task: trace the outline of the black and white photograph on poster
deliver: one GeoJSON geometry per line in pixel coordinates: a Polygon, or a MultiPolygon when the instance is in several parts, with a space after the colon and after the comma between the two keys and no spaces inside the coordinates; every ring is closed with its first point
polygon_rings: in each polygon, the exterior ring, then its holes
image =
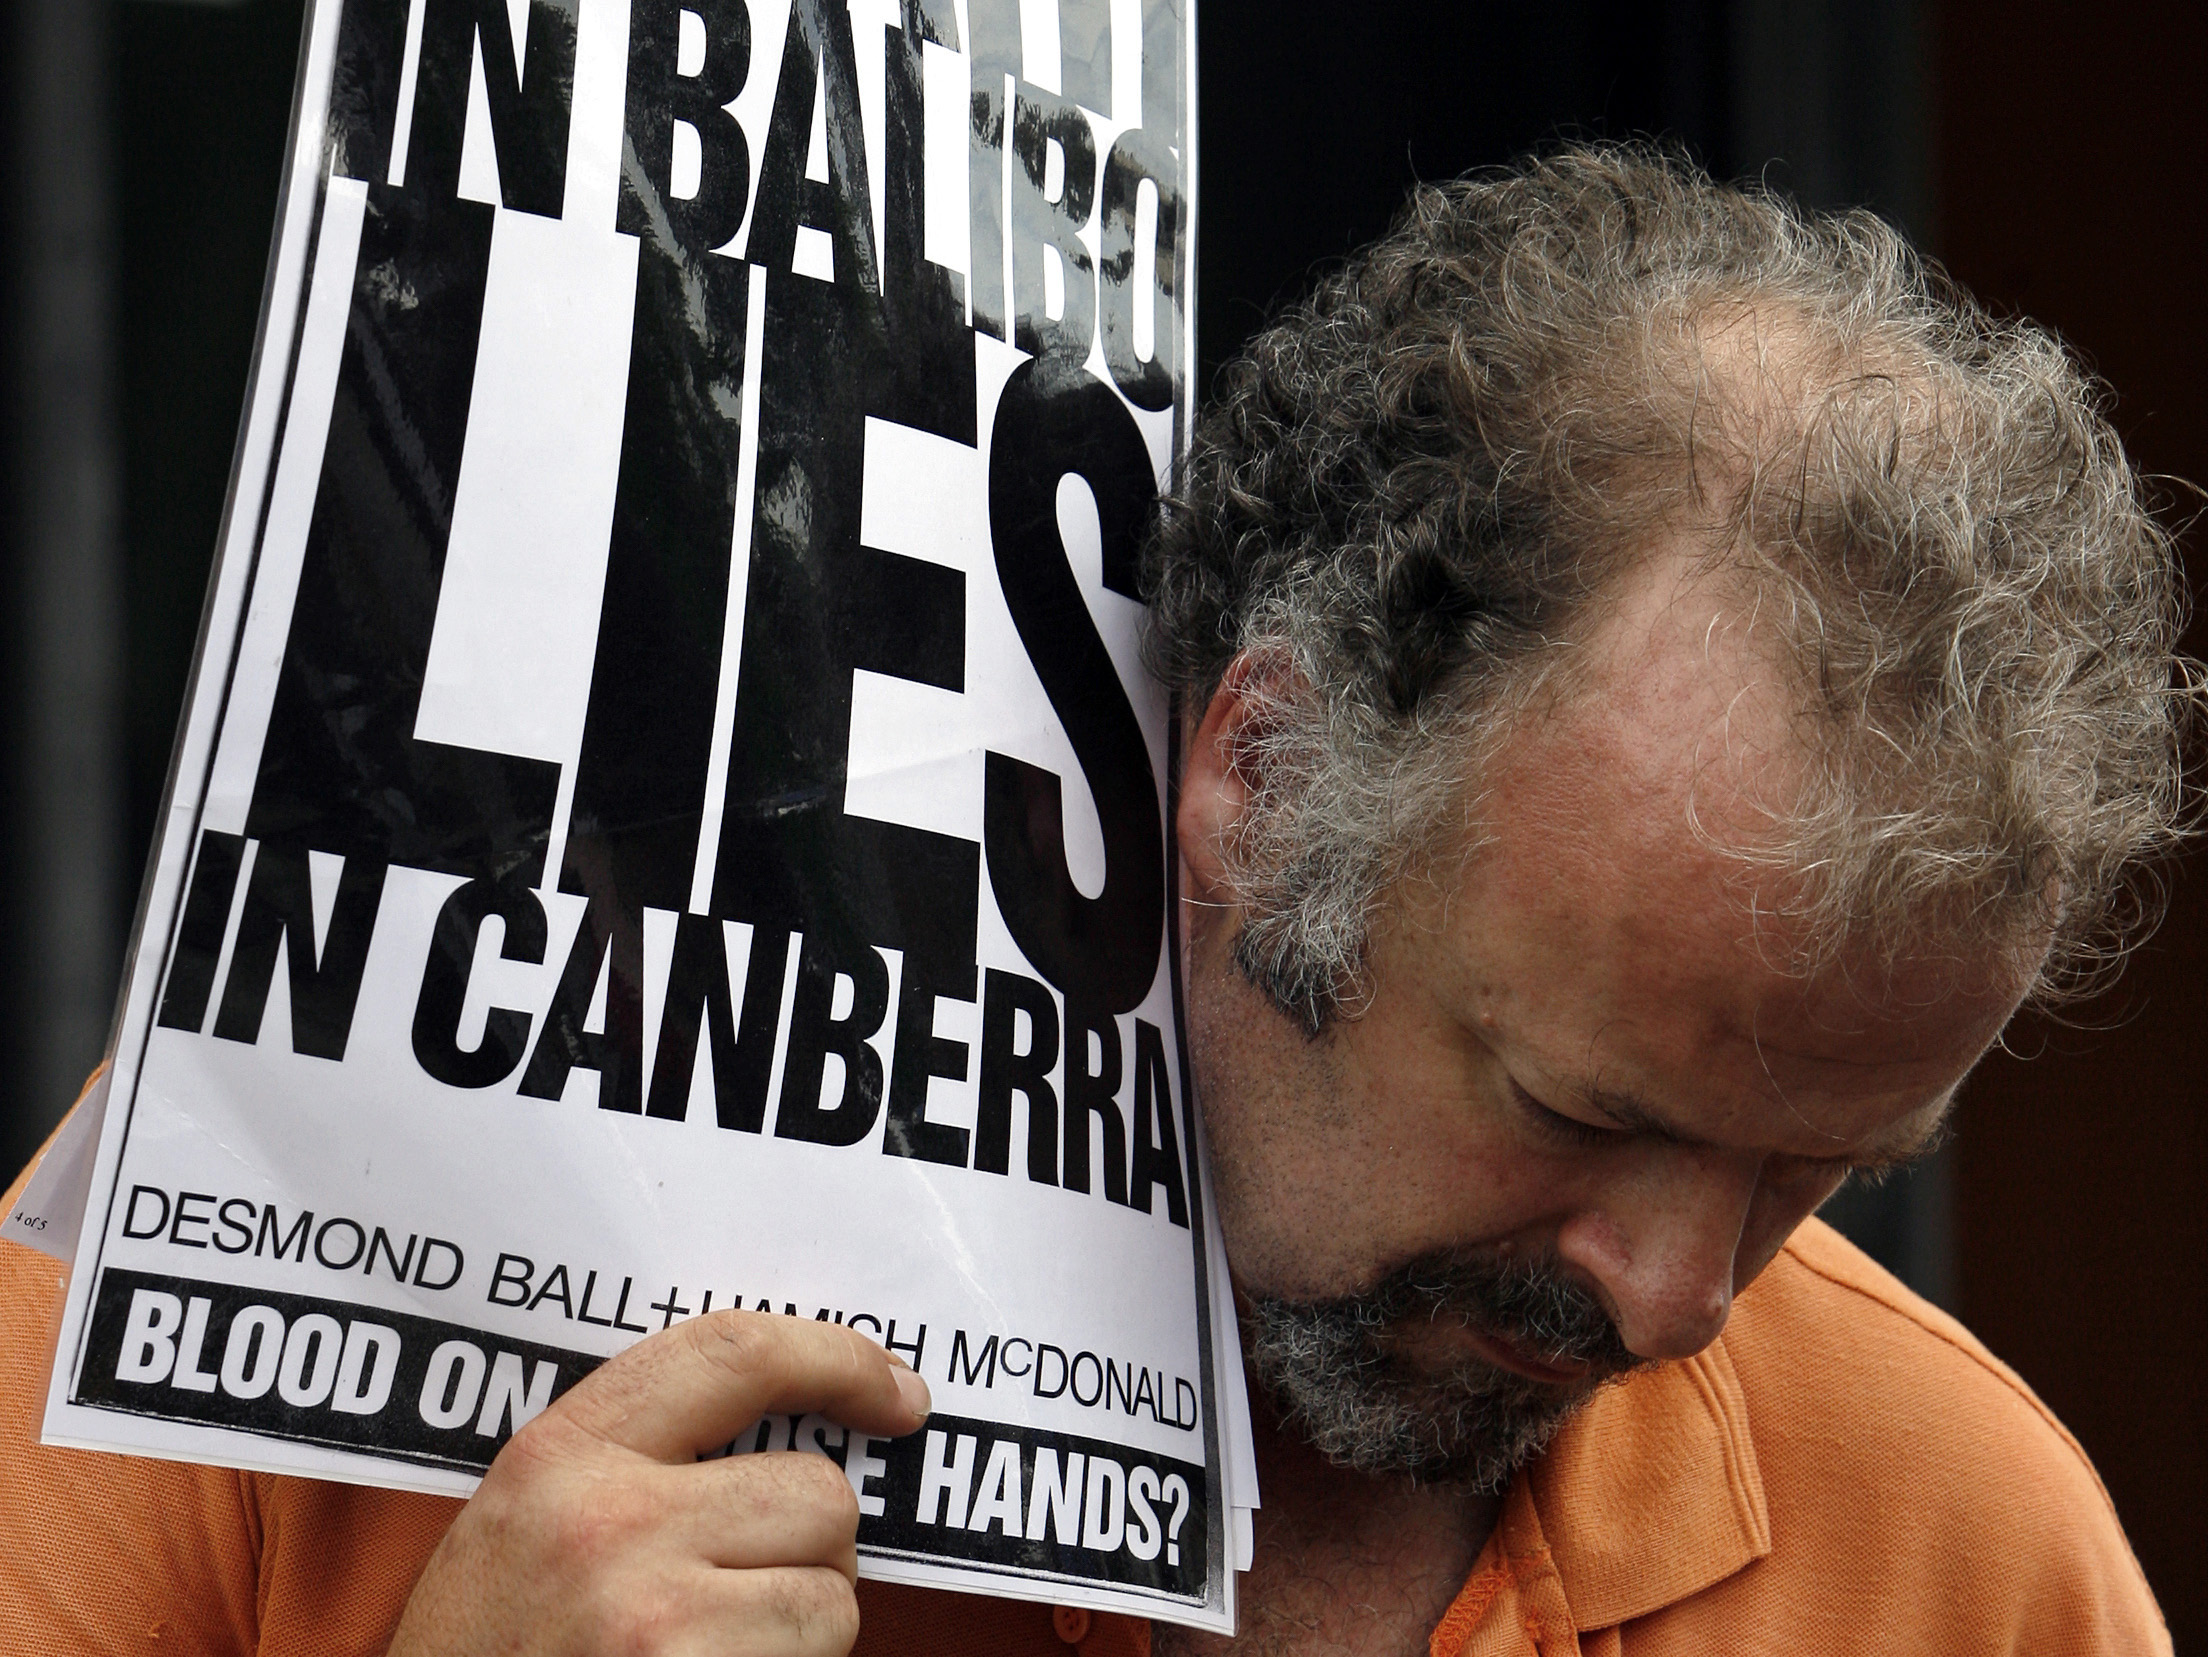
{"type": "Polygon", "coordinates": [[[469,1492],[509,1437],[630,1343],[721,1307],[768,1311],[857,1329],[921,1373],[935,1404],[924,1431],[882,1440],[814,1415],[757,1419],[723,1453],[806,1450],[837,1462],[859,1500],[861,1574],[1228,1627],[1255,1494],[1239,1352],[1186,1069],[1171,941],[1167,705],[1141,664],[1138,547],[1191,420],[1194,22],[1185,0],[318,0],[309,9],[269,291],[207,622],[133,960],[43,1431],[50,1442],[445,1493],[469,1492]]]}

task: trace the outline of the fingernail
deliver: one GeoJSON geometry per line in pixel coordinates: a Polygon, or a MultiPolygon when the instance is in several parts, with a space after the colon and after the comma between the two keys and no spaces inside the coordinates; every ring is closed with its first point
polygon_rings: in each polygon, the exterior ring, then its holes
{"type": "Polygon", "coordinates": [[[896,1383],[902,1400],[910,1411],[917,1416],[924,1417],[930,1413],[931,1401],[928,1386],[918,1374],[908,1369],[899,1368],[894,1371],[896,1383]]]}

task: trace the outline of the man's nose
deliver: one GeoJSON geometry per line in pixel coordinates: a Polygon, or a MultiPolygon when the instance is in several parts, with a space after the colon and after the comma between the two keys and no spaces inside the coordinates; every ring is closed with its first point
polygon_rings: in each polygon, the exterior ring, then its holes
{"type": "Polygon", "coordinates": [[[1756,1187],[1756,1172],[1722,1155],[1680,1151],[1673,1165],[1652,1176],[1628,1181],[1568,1220],[1558,1236],[1558,1255],[1591,1279],[1629,1351],[1648,1359],[1686,1358],[1706,1348],[1723,1330],[1731,1309],[1737,1260],[1756,1187]]]}

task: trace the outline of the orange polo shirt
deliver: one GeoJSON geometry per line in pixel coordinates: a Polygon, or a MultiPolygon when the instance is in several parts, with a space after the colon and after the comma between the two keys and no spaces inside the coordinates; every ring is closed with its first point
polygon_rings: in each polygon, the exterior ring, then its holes
{"type": "MultiPolygon", "coordinates": [[[[2170,1640],[2100,1482],[2077,1444],[2022,1383],[1954,1321],[1915,1297],[1822,1223],[1811,1221],[1740,1299],[1724,1337],[1692,1361],[1662,1365],[1603,1392],[1511,1487],[1498,1526],[1430,1641],[1433,1657],[1704,1657],[1771,1653],[2169,1653],[2170,1640]]],[[[40,1446],[36,1440],[64,1275],[44,1254],[0,1241],[0,1652],[147,1653],[165,1657],[332,1657],[380,1653],[423,1564],[458,1507],[449,1499],[40,1446]]],[[[1134,1619],[862,1583],[859,1654],[906,1657],[1148,1657],[1149,1628],[1134,1619]]]]}

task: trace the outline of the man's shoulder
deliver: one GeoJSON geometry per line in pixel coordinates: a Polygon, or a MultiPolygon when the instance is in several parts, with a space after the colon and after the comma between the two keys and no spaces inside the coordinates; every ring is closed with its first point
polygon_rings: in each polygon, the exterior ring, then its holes
{"type": "Polygon", "coordinates": [[[2080,1444],[2026,1383],[1954,1317],[1920,1297],[1828,1225],[1813,1219],[1798,1230],[1762,1275],[1742,1295],[1722,1341],[1740,1380],[1765,1478],[1785,1477],[1797,1462],[1822,1479],[1845,1465],[1884,1479],[1905,1466],[1919,1499],[1937,1500],[1944,1474],[1962,1482],[1957,1495],[1976,1504],[2001,1485],[2018,1480],[2109,1509],[2109,1499],[2080,1444]]]}
{"type": "MultiPolygon", "coordinates": [[[[1768,1516],[1771,1552],[1758,1569],[1795,1586],[1816,1617],[1862,1601],[1922,1608],[1970,1606],[1991,1649],[2012,1633],[2051,1650],[2167,1649],[2167,1635],[2105,1488],[2077,1440],[2020,1377],[1954,1318],[1916,1295],[1828,1226],[1813,1220],[1803,1227],[1741,1299],[1721,1344],[1739,1387],[1768,1516]],[[1827,1596],[1832,1561],[1846,1561],[1847,1594],[1827,1596]]],[[[1731,1586],[1746,1600],[1753,1586],[1744,1579],[1731,1586]]]]}
{"type": "MultiPolygon", "coordinates": [[[[448,1499],[44,1444],[39,1431],[61,1308],[65,1267],[14,1239],[0,1239],[0,1499],[11,1513],[38,1517],[0,1533],[0,1649],[253,1651],[265,1654],[382,1647],[420,1568],[458,1506],[448,1499]]],[[[0,1202],[0,1211],[11,1211],[31,1171],[27,1168],[0,1202]]]]}
{"type": "Polygon", "coordinates": [[[1648,1653],[1910,1650],[2005,1653],[2023,1649],[2074,1656],[2169,1651],[2168,1635],[2106,1494],[2081,1447],[2023,1381],[1953,1318],[1923,1301],[1822,1223],[1810,1221],[1742,1295],[1722,1339],[1692,1359],[1653,1366],[1602,1392],[1565,1427],[1518,1494],[1538,1523],[1516,1535],[1528,1570],[1546,1553],[1576,1624],[1585,1631],[1631,1624],[1634,1649],[1648,1653]]]}

